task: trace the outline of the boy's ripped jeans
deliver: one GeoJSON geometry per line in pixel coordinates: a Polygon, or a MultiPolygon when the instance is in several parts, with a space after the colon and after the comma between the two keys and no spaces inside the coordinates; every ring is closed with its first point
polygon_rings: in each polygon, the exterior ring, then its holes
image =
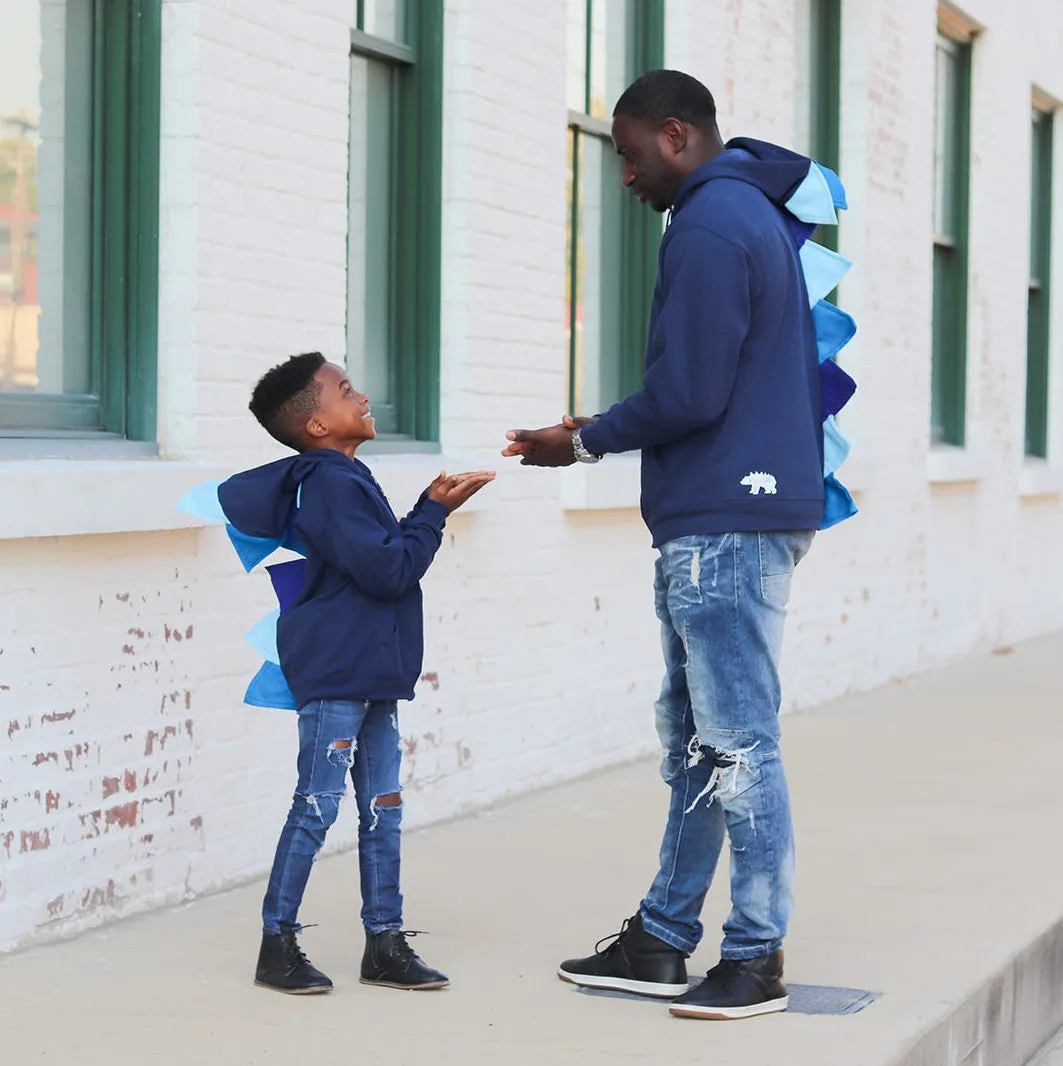
{"type": "Polygon", "coordinates": [[[298,782],[287,820],[280,837],[263,906],[263,929],[270,933],[299,927],[298,912],[312,865],[336,816],[349,772],[353,781],[359,816],[358,853],[363,905],[360,917],[371,934],[402,927],[402,896],[399,888],[401,807],[399,778],[400,754],[396,703],[387,701],[355,702],[320,700],[305,705],[298,712],[299,739],[298,782]]]}

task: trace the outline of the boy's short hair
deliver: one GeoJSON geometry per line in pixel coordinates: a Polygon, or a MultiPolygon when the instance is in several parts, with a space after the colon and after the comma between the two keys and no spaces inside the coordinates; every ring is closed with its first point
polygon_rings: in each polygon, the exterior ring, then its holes
{"type": "Polygon", "coordinates": [[[315,375],[327,361],[319,351],[293,355],[286,361],[271,368],[255,385],[248,408],[258,421],[275,440],[297,451],[304,451],[304,431],[306,423],[318,408],[322,385],[315,380],[315,375]]]}

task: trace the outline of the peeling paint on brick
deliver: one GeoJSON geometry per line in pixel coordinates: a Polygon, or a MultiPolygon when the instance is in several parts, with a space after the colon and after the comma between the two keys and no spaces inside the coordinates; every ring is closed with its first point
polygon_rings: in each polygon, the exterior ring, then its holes
{"type": "Polygon", "coordinates": [[[42,830],[28,831],[23,830],[20,834],[20,853],[26,853],[47,850],[51,845],[50,832],[47,828],[42,830]]]}

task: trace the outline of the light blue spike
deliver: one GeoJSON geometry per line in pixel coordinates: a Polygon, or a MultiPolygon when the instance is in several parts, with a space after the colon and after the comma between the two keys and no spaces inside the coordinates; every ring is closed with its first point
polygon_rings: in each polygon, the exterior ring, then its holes
{"type": "Polygon", "coordinates": [[[277,623],[281,612],[278,608],[266,615],[246,634],[246,638],[252,647],[266,660],[279,665],[280,661],[277,643],[277,623]]]}
{"type": "Polygon", "coordinates": [[[809,298],[810,307],[814,307],[822,299],[832,292],[851,267],[851,261],[837,253],[811,241],[806,241],[802,246],[799,253],[809,298]]]}
{"type": "Polygon", "coordinates": [[[821,299],[812,309],[813,321],[817,344],[819,363],[837,355],[849,342],[856,333],[856,323],[850,315],[833,304],[821,299]]]}
{"type": "Polygon", "coordinates": [[[835,171],[828,167],[817,163],[830,189],[834,205],[837,209],[846,210],[848,207],[846,194],[844,186],[835,171]]]}
{"type": "Polygon", "coordinates": [[[846,460],[850,452],[851,445],[847,438],[842,434],[836,423],[834,416],[830,416],[823,422],[824,448],[824,476],[828,477],[836,472],[846,460]]]}
{"type": "Polygon", "coordinates": [[[785,204],[786,209],[800,221],[811,224],[837,225],[838,219],[831,190],[824,173],[815,162],[811,162],[807,175],[785,204]]]}
{"type": "Polygon", "coordinates": [[[278,539],[251,536],[243,533],[228,523],[226,531],[247,573],[282,546],[282,541],[278,539]]]}
{"type": "Polygon", "coordinates": [[[205,521],[222,522],[227,522],[227,518],[221,506],[218,494],[218,487],[229,479],[219,479],[204,482],[189,490],[176,505],[176,509],[205,521]]]}
{"type": "Polygon", "coordinates": [[[271,662],[265,662],[251,681],[245,693],[244,704],[266,708],[296,710],[295,699],[279,666],[271,662]]]}

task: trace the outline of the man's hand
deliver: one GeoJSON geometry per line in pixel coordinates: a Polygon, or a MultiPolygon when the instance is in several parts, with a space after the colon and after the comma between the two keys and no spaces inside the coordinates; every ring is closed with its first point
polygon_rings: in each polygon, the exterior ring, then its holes
{"type": "Polygon", "coordinates": [[[441,504],[452,512],[461,506],[478,491],[495,479],[495,471],[477,471],[448,476],[443,472],[433,480],[428,489],[429,498],[441,504]]]}
{"type": "Polygon", "coordinates": [[[511,443],[500,453],[505,457],[521,456],[521,465],[545,467],[561,467],[571,465],[576,461],[571,438],[577,429],[591,420],[574,420],[566,417],[565,421],[558,425],[537,430],[512,430],[507,433],[507,438],[511,443]]]}

